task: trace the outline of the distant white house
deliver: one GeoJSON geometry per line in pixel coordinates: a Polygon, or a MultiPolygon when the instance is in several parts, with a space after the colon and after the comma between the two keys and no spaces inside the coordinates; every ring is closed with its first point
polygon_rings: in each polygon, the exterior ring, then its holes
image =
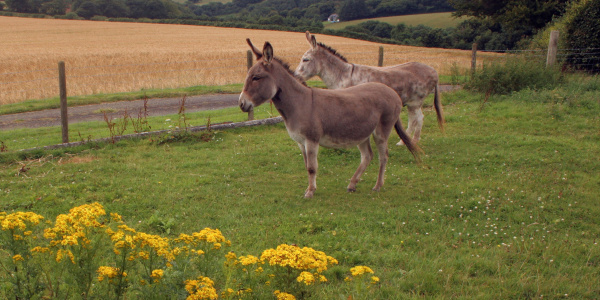
{"type": "Polygon", "coordinates": [[[327,22],[328,20],[331,23],[335,23],[340,22],[338,14],[331,14],[328,18],[327,22]]]}

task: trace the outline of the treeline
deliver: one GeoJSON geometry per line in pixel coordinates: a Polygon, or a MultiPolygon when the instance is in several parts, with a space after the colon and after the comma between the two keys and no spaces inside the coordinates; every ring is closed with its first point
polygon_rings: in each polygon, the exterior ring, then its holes
{"type": "MultiPolygon", "coordinates": [[[[243,18],[247,20],[259,20],[260,18],[278,16],[282,18],[308,19],[324,21],[332,14],[338,14],[340,19],[344,21],[367,18],[436,12],[453,11],[453,9],[447,0],[292,0],[267,0],[263,1],[257,0],[235,0],[228,3],[213,2],[205,5],[193,7],[194,14],[201,16],[231,18],[243,18]]],[[[199,0],[187,0],[191,1],[201,1],[199,0]]]]}
{"type": "Polygon", "coordinates": [[[505,30],[499,25],[493,25],[481,20],[475,19],[470,19],[462,22],[455,27],[443,28],[433,28],[423,25],[411,26],[401,23],[394,26],[384,22],[374,21],[368,21],[342,29],[337,31],[336,35],[358,38],[363,37],[371,37],[371,40],[376,41],[398,44],[416,46],[460,49],[469,50],[474,42],[478,42],[478,48],[482,50],[503,50],[520,48],[523,42],[524,30],[513,30],[509,31],[505,30]]]}
{"type": "MultiPolygon", "coordinates": [[[[469,49],[475,41],[481,50],[511,50],[529,47],[549,28],[556,26],[561,29],[561,41],[565,41],[563,47],[574,49],[600,48],[600,15],[600,0],[501,0],[478,2],[467,0],[235,0],[225,4],[217,2],[204,5],[198,5],[201,0],[189,0],[182,5],[169,0],[4,0],[4,5],[0,1],[0,15],[15,15],[35,17],[45,17],[50,14],[56,18],[165,23],[292,31],[322,33],[378,42],[429,47],[469,49]],[[423,26],[391,25],[383,22],[369,21],[339,30],[324,29],[323,21],[336,12],[343,22],[351,19],[443,11],[453,10],[455,15],[471,17],[455,27],[442,29],[423,26]]],[[[568,57],[569,61],[582,61],[577,65],[587,65],[591,70],[600,68],[599,58],[586,56],[568,57]]],[[[548,41],[541,43],[544,48],[548,41]]]]}
{"type": "Polygon", "coordinates": [[[112,18],[186,19],[221,22],[246,22],[254,24],[271,25],[282,25],[294,27],[305,26],[314,22],[321,22],[327,19],[331,14],[338,14],[340,19],[345,21],[364,18],[446,11],[452,11],[451,7],[447,0],[236,0],[226,3],[216,2],[200,5],[203,0],[188,0],[183,4],[168,0],[5,0],[5,8],[10,12],[34,14],[44,14],[53,16],[66,15],[70,13],[71,18],[75,16],[91,20],[94,16],[112,18]]]}
{"type": "Polygon", "coordinates": [[[186,6],[174,2],[170,0],[4,0],[6,8],[0,6],[1,9],[6,9],[10,12],[29,14],[41,14],[53,16],[66,17],[72,19],[80,18],[87,19],[91,19],[96,16],[110,18],[122,17],[135,18],[149,18],[153,19],[166,18],[193,18],[193,15],[186,6]]]}

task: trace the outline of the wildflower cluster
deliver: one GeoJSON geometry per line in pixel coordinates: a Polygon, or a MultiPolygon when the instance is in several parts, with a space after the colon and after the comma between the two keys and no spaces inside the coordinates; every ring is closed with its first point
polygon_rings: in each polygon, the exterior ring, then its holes
{"type": "Polygon", "coordinates": [[[337,260],[321,251],[317,251],[309,247],[300,248],[294,245],[287,245],[283,244],[274,249],[264,250],[261,256],[261,260],[269,263],[269,265],[274,266],[288,267],[294,269],[302,271],[296,280],[309,285],[315,282],[317,277],[320,282],[325,282],[328,280],[321,273],[327,270],[330,265],[338,264],[337,260]],[[307,272],[312,270],[314,272],[307,272]]]}
{"type": "Polygon", "coordinates": [[[181,242],[185,244],[193,247],[197,247],[204,243],[209,243],[213,245],[212,249],[217,250],[221,248],[223,243],[228,246],[230,246],[231,242],[225,238],[222,234],[220,230],[216,229],[205,228],[199,232],[195,233],[191,235],[184,234],[180,234],[179,238],[174,241],[177,242],[181,242]]]}
{"type": "Polygon", "coordinates": [[[13,230],[17,229],[23,232],[27,229],[27,222],[33,225],[37,225],[44,218],[39,215],[32,212],[16,212],[8,215],[4,212],[0,212],[0,224],[3,231],[13,230]]]}
{"type": "MultiPolygon", "coordinates": [[[[309,248],[283,244],[274,249],[266,249],[260,256],[246,255],[237,257],[235,253],[218,254],[224,247],[232,245],[218,229],[205,228],[192,234],[182,234],[173,239],[137,231],[124,223],[121,216],[115,213],[108,214],[98,202],[72,208],[69,213],[57,216],[55,222],[42,223],[43,217],[32,212],[0,213],[0,251],[7,254],[0,256],[0,265],[5,270],[10,270],[10,276],[0,277],[0,286],[14,286],[8,290],[8,298],[25,299],[45,297],[66,299],[80,296],[85,298],[106,297],[118,299],[125,298],[161,299],[169,298],[206,299],[246,299],[270,297],[274,295],[276,299],[297,299],[293,294],[279,291],[285,289],[299,295],[311,294],[319,283],[327,282],[324,272],[339,262],[323,252],[309,248]],[[214,285],[219,282],[220,287],[214,285]]],[[[353,278],[374,272],[367,267],[359,266],[351,270],[353,278]]]]}
{"type": "Polygon", "coordinates": [[[218,297],[216,290],[214,287],[214,283],[209,277],[200,276],[195,280],[187,280],[185,283],[185,288],[187,292],[188,290],[189,296],[185,299],[189,300],[212,299],[217,299],[218,297]]]}
{"type": "MultiPolygon", "coordinates": [[[[350,270],[352,277],[346,277],[345,281],[351,281],[357,278],[361,278],[368,277],[367,273],[368,274],[374,274],[374,271],[370,268],[366,266],[356,266],[350,269],[350,270]]],[[[379,278],[375,276],[371,276],[371,284],[375,284],[379,282],[379,278]]]]}
{"type": "Polygon", "coordinates": [[[76,264],[73,250],[82,248],[92,250],[90,237],[97,235],[95,231],[104,227],[103,220],[98,219],[106,214],[104,208],[98,203],[93,203],[72,208],[68,214],[62,214],[57,217],[53,228],[44,229],[44,237],[49,240],[49,247],[55,251],[56,256],[55,258],[57,262],[61,262],[65,256],[69,258],[72,263],[76,264]]]}
{"type": "Polygon", "coordinates": [[[275,294],[277,300],[296,300],[296,297],[290,294],[283,292],[279,292],[281,291],[277,290],[274,292],[274,296],[275,294]]]}
{"type": "Polygon", "coordinates": [[[27,249],[25,249],[31,241],[37,237],[33,233],[33,227],[39,224],[43,217],[37,214],[30,212],[19,212],[8,214],[1,212],[0,215],[0,227],[2,231],[2,235],[7,237],[5,238],[11,241],[13,256],[13,261],[23,261],[24,259],[23,255],[28,256],[27,249]]]}
{"type": "Polygon", "coordinates": [[[118,277],[119,276],[126,277],[128,273],[124,272],[123,271],[122,273],[120,269],[115,267],[102,266],[97,270],[98,276],[98,281],[101,282],[106,278],[110,281],[112,282],[114,278],[118,277]]]}
{"type": "Polygon", "coordinates": [[[351,276],[346,277],[344,281],[350,282],[354,282],[355,290],[358,294],[358,298],[363,298],[365,293],[366,293],[379,282],[379,278],[375,276],[371,276],[375,273],[372,269],[366,266],[356,266],[350,269],[351,276]]]}

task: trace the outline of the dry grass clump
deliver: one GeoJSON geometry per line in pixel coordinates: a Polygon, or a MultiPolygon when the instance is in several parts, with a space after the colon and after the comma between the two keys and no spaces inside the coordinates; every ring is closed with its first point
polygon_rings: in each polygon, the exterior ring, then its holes
{"type": "MultiPolygon", "coordinates": [[[[219,85],[242,82],[246,74],[246,53],[249,48],[244,39],[249,38],[260,48],[265,41],[270,41],[274,46],[275,54],[295,67],[308,45],[303,33],[180,25],[152,24],[0,17],[0,35],[4,41],[0,56],[0,104],[14,103],[27,100],[54,97],[58,95],[58,61],[65,61],[66,66],[68,95],[85,95],[201,85],[219,85]]],[[[385,45],[385,66],[412,61],[419,61],[433,66],[442,74],[448,74],[453,63],[465,68],[470,66],[470,51],[434,49],[392,45],[385,45]]],[[[352,62],[370,65],[377,65],[379,43],[375,43],[332,36],[318,35],[318,40],[336,49],[352,62]]]]}

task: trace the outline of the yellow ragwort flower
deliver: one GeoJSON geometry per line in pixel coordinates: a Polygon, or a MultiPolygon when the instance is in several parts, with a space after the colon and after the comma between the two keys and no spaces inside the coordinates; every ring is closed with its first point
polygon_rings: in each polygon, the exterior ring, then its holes
{"type": "Polygon", "coordinates": [[[185,280],[185,288],[187,292],[188,290],[189,296],[185,299],[190,300],[213,299],[217,299],[218,295],[215,288],[213,287],[214,283],[209,277],[199,276],[197,280],[185,280]]]}
{"type": "Polygon", "coordinates": [[[299,282],[304,283],[307,285],[310,285],[315,282],[315,278],[313,274],[309,272],[304,271],[300,273],[296,280],[299,282]]]}
{"type": "Polygon", "coordinates": [[[154,280],[155,283],[160,281],[159,280],[164,276],[164,271],[161,269],[156,269],[152,271],[151,276],[154,280]]]}
{"type": "Polygon", "coordinates": [[[272,265],[278,265],[284,267],[289,267],[300,270],[316,270],[317,274],[327,270],[328,266],[339,263],[335,258],[326,255],[324,252],[318,251],[308,247],[300,248],[294,245],[290,245],[282,244],[277,247],[277,249],[268,249],[264,251],[261,256],[261,261],[265,261],[272,265]]]}
{"type": "Polygon", "coordinates": [[[40,215],[36,214],[32,212],[17,212],[7,215],[3,212],[0,216],[0,228],[4,231],[18,229],[22,231],[25,231],[27,227],[26,223],[30,223],[32,225],[37,225],[44,218],[40,215]]]}
{"type": "Polygon", "coordinates": [[[21,255],[17,254],[18,255],[14,255],[12,258],[14,262],[20,261],[24,261],[24,259],[21,255]]]}
{"type": "Polygon", "coordinates": [[[356,277],[359,276],[364,275],[362,274],[369,273],[374,274],[374,271],[370,268],[366,266],[357,266],[350,269],[352,276],[356,277]]]}
{"type": "Polygon", "coordinates": [[[241,264],[244,266],[246,266],[259,263],[260,262],[259,258],[251,255],[246,255],[248,256],[240,256],[239,259],[240,264],[241,264]]]}
{"type": "Polygon", "coordinates": [[[281,291],[277,290],[274,292],[274,296],[275,294],[277,300],[295,300],[296,298],[296,297],[290,294],[283,292],[279,292],[281,291]]]}
{"type": "Polygon", "coordinates": [[[97,271],[98,275],[98,281],[103,281],[105,277],[106,278],[110,280],[111,279],[115,278],[120,275],[120,276],[124,277],[128,276],[126,272],[121,272],[119,268],[106,266],[100,266],[97,271]]]}

